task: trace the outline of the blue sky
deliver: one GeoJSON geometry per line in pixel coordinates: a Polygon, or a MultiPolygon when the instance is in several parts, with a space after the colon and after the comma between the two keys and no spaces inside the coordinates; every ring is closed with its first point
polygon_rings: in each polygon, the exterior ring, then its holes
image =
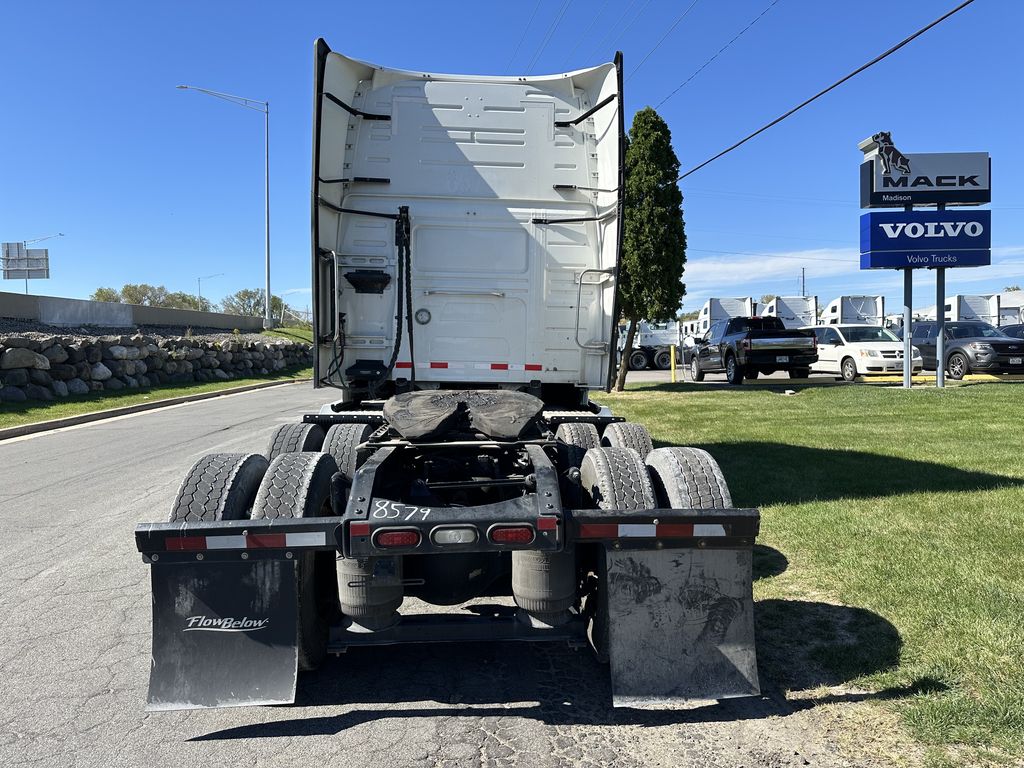
{"type": "MultiPolygon", "coordinates": [[[[22,240],[64,231],[66,237],[49,241],[53,279],[30,284],[34,293],[85,298],[98,286],[144,281],[195,293],[197,277],[224,272],[203,282],[203,294],[213,299],[263,281],[263,116],[196,93],[174,90],[179,82],[271,101],[272,288],[300,308],[308,303],[310,137],[313,40],[322,35],[335,51],[390,66],[441,72],[546,73],[593,65],[625,51],[627,122],[636,109],[657,104],[769,5],[771,0],[700,0],[640,69],[635,68],[692,0],[550,0],[491,3],[159,2],[4,3],[0,11],[5,44],[0,55],[0,240],[22,240]]],[[[685,309],[695,309],[706,296],[796,293],[801,267],[806,268],[808,289],[824,302],[842,293],[879,292],[898,304],[902,284],[898,273],[857,270],[859,139],[888,129],[903,152],[989,151],[994,161],[993,267],[951,271],[947,293],[984,293],[1024,281],[1024,149],[1021,142],[1024,4],[1013,0],[979,0],[903,50],[750,143],[682,182],[689,244],[685,309]]],[[[695,165],[857,66],[955,5],[955,0],[908,0],[869,4],[844,0],[780,0],[766,15],[660,109],[684,168],[695,165]]],[[[931,273],[918,274],[915,305],[933,304],[931,273]]],[[[0,281],[0,290],[22,291],[21,281],[0,281]]]]}

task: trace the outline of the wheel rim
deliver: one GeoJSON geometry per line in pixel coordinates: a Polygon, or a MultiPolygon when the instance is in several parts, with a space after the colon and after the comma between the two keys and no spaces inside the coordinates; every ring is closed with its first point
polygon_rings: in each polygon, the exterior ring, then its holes
{"type": "Polygon", "coordinates": [[[631,356],[630,361],[631,367],[635,369],[641,369],[646,367],[646,357],[640,354],[635,353],[631,356]]]}
{"type": "Polygon", "coordinates": [[[856,375],[856,370],[853,362],[849,360],[844,363],[843,370],[844,378],[851,380],[855,379],[856,375]]]}
{"type": "Polygon", "coordinates": [[[731,379],[735,377],[736,370],[736,366],[735,362],[733,358],[729,358],[726,365],[727,373],[728,377],[731,379]]]}
{"type": "Polygon", "coordinates": [[[693,358],[691,361],[691,377],[695,379],[699,373],[699,365],[697,359],[693,358]]]}
{"type": "Polygon", "coordinates": [[[950,373],[955,377],[960,377],[963,375],[965,366],[963,358],[956,354],[950,361],[950,373]]]}

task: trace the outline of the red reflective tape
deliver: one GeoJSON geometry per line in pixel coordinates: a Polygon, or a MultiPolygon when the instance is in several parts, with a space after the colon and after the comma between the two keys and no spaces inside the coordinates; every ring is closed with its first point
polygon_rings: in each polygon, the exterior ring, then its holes
{"type": "Polygon", "coordinates": [[[370,526],[369,522],[363,521],[355,521],[350,524],[350,535],[355,536],[365,536],[370,534],[370,526]]]}
{"type": "Polygon", "coordinates": [[[205,536],[190,536],[186,537],[169,538],[165,540],[166,550],[171,551],[198,550],[204,550],[207,548],[205,536]]]}
{"type": "Polygon", "coordinates": [[[247,548],[286,548],[286,534],[281,534],[250,534],[247,538],[247,548]]]}
{"type": "Polygon", "coordinates": [[[491,370],[509,370],[509,363],[491,363],[490,366],[491,370]]]}
{"type": "Polygon", "coordinates": [[[658,524],[656,527],[656,536],[660,538],[664,537],[671,538],[689,538],[693,536],[693,524],[681,523],[676,524],[658,524]]]}
{"type": "Polygon", "coordinates": [[[540,516],[537,521],[537,529],[541,531],[550,531],[557,530],[558,520],[556,517],[550,516],[540,516]]]}
{"type": "Polygon", "coordinates": [[[544,367],[540,364],[525,364],[525,370],[530,371],[542,371],[544,367]]]}
{"type": "Polygon", "coordinates": [[[448,363],[446,362],[430,362],[430,369],[448,369],[448,363]]]}
{"type": "Polygon", "coordinates": [[[395,366],[396,368],[405,369],[410,369],[413,367],[412,362],[408,361],[398,361],[395,366]]]}
{"type": "Polygon", "coordinates": [[[581,524],[579,527],[579,538],[618,538],[618,525],[613,522],[608,524],[581,524]]]}

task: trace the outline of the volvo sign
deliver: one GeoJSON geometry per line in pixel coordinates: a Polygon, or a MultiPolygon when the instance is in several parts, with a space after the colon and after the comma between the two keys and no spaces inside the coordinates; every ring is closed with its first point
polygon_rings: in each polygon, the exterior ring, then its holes
{"type": "Polygon", "coordinates": [[[861,208],[871,208],[937,204],[980,205],[991,201],[990,160],[988,153],[980,152],[956,153],[928,153],[906,154],[897,149],[889,132],[879,132],[857,145],[866,156],[861,166],[861,208]]]}
{"type": "Polygon", "coordinates": [[[861,269],[988,266],[991,262],[991,212],[987,210],[967,211],[936,210],[932,211],[872,212],[862,214],[860,234],[861,269]]]}

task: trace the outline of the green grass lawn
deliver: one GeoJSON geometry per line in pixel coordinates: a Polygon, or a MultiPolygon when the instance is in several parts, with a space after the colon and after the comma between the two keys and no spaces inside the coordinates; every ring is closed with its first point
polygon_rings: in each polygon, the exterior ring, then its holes
{"type": "Polygon", "coordinates": [[[307,367],[293,371],[222,381],[177,385],[91,394],[47,401],[29,401],[21,403],[0,403],[0,429],[36,422],[58,419],[146,402],[151,402],[188,395],[218,391],[268,381],[287,381],[312,377],[312,369],[307,367]]]}
{"type": "Polygon", "coordinates": [[[312,328],[278,328],[261,332],[265,335],[278,337],[298,342],[312,343],[313,339],[312,328]]]}
{"type": "Polygon", "coordinates": [[[806,387],[791,397],[765,388],[710,388],[697,385],[640,385],[626,392],[599,397],[618,414],[647,425],[656,443],[705,447],[721,464],[736,506],[758,506],[762,513],[755,591],[762,672],[769,682],[791,692],[842,686],[895,709],[911,735],[930,748],[928,756],[935,763],[1001,762],[1024,751],[1024,385],[976,384],[943,391],[856,386],[806,387]]]}

